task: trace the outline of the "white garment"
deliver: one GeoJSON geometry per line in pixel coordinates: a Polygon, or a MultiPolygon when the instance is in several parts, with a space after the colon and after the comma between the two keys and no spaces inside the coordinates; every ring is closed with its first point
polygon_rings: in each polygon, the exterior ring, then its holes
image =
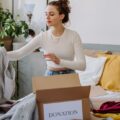
{"type": "Polygon", "coordinates": [[[102,104],[106,102],[111,101],[120,102],[120,92],[112,92],[110,93],[106,91],[106,94],[98,96],[92,97],[90,97],[90,101],[93,108],[93,109],[97,109],[95,110],[99,109],[102,104]]]}
{"type": "Polygon", "coordinates": [[[20,59],[34,51],[36,49],[41,47],[44,51],[46,53],[53,53],[60,58],[60,64],[58,65],[51,61],[47,61],[47,68],[51,67],[58,68],[62,68],[64,67],[76,70],[76,69],[80,70],[84,70],[86,66],[85,59],[85,57],[83,53],[82,45],[81,40],[79,36],[76,32],[69,29],[65,28],[64,33],[58,38],[53,38],[52,35],[53,37],[51,30],[46,31],[48,32],[43,32],[38,35],[35,37],[27,44],[23,47],[17,50],[10,52],[8,52],[8,56],[10,60],[16,60],[20,59]]]}
{"type": "Polygon", "coordinates": [[[1,100],[5,99],[8,100],[13,96],[13,95],[15,91],[15,71],[12,65],[9,61],[7,55],[7,53],[4,47],[0,47],[0,103],[5,102],[1,100]]]}
{"type": "Polygon", "coordinates": [[[33,38],[30,34],[26,39],[26,41],[27,43],[31,41],[33,38]]]}
{"type": "Polygon", "coordinates": [[[0,115],[0,120],[38,120],[38,114],[37,110],[36,101],[35,94],[31,93],[33,94],[30,94],[23,98],[17,101],[19,102],[13,106],[7,113],[1,116],[0,115]]]}
{"type": "Polygon", "coordinates": [[[106,57],[95,57],[85,56],[86,60],[86,67],[85,71],[82,71],[76,70],[76,73],[78,73],[80,80],[81,85],[84,86],[93,85],[97,85],[99,82],[101,76],[103,72],[105,61],[106,63],[106,57]]]}

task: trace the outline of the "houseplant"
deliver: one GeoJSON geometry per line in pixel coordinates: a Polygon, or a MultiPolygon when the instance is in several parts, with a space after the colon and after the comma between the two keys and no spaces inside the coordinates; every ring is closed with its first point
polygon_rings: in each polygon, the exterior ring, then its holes
{"type": "Polygon", "coordinates": [[[8,51],[11,50],[12,50],[12,43],[14,38],[19,36],[20,35],[24,35],[24,37],[27,37],[28,35],[28,26],[26,22],[24,21],[18,20],[20,21],[15,21],[15,19],[13,17],[12,13],[8,10],[3,10],[1,7],[0,10],[0,37],[1,43],[2,41],[5,47],[8,51]],[[7,43],[10,43],[9,47],[5,45],[8,45],[9,44],[7,43]]]}

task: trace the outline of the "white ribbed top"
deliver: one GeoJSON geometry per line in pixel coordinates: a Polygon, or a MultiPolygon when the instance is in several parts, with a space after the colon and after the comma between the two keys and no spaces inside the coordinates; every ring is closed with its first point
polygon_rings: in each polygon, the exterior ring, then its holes
{"type": "Polygon", "coordinates": [[[46,31],[41,33],[35,37],[27,44],[23,47],[17,50],[9,52],[7,52],[10,61],[20,60],[18,59],[20,59],[34,51],[36,49],[40,47],[44,50],[45,53],[53,53],[60,58],[60,64],[58,65],[54,63],[51,61],[47,61],[47,67],[59,68],[63,68],[64,67],[76,70],[84,70],[86,65],[85,58],[82,47],[81,40],[79,36],[76,32],[69,29],[65,28],[64,33],[59,37],[57,37],[53,36],[51,30],[46,31]]]}

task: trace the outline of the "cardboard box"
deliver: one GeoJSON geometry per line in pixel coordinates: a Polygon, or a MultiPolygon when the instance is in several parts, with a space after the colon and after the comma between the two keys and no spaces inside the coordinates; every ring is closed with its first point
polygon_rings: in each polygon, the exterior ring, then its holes
{"type": "Polygon", "coordinates": [[[90,86],[80,86],[79,78],[77,74],[66,74],[64,75],[57,75],[45,77],[34,77],[33,80],[33,91],[36,92],[36,99],[38,107],[39,115],[39,120],[70,120],[74,119],[85,120],[90,120],[90,111],[89,102],[88,97],[89,99],[90,86]]]}

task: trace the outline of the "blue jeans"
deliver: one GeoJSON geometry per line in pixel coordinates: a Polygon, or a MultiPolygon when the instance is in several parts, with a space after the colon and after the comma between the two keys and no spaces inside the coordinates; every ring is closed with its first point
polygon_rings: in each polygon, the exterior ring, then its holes
{"type": "Polygon", "coordinates": [[[75,71],[70,69],[66,70],[56,71],[48,70],[46,71],[45,76],[50,76],[55,75],[66,74],[75,73],[75,71]]]}

